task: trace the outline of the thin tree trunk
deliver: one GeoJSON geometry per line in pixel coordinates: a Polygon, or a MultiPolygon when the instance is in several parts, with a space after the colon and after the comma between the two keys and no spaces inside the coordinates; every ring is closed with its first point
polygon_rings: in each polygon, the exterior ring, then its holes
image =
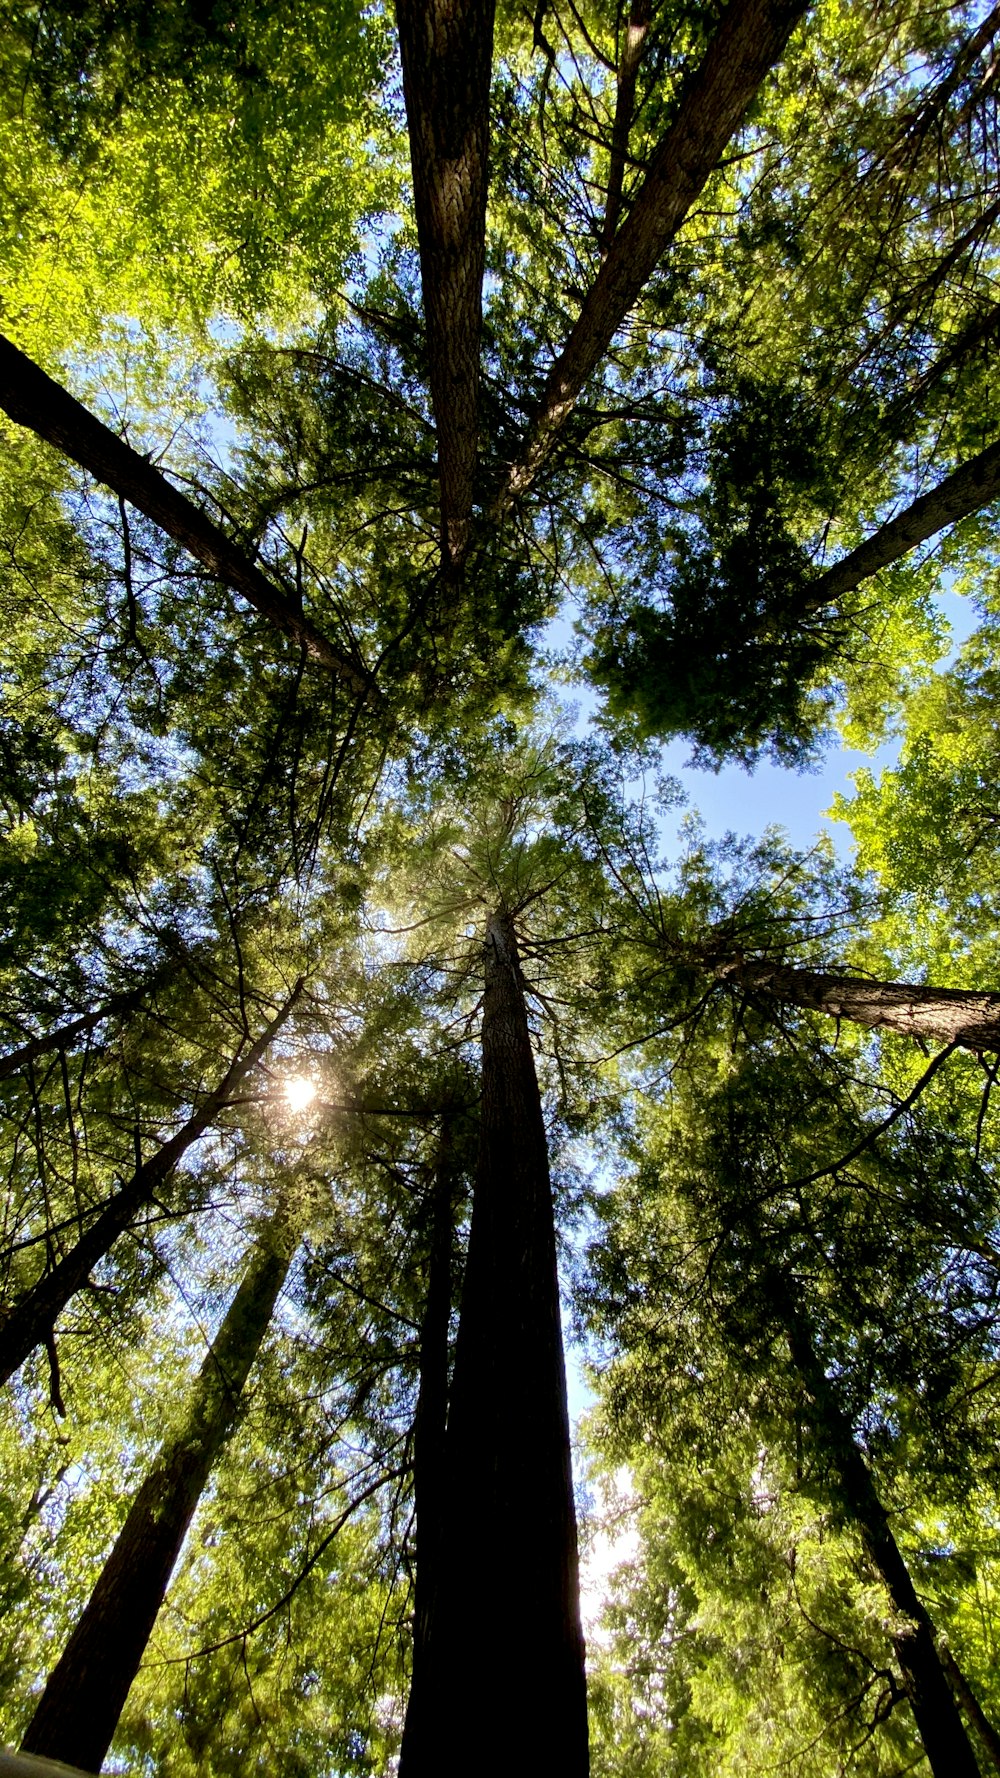
{"type": "Polygon", "coordinates": [[[714,963],[715,972],[758,998],[796,1006],[860,1024],[866,1028],[888,1030],[907,1037],[932,1039],[978,1051],[1000,1051],[1000,993],[934,987],[926,984],[902,984],[793,968],[735,955],[714,963]]]}
{"type": "Polygon", "coordinates": [[[131,1506],[124,1525],[90,1597],[49,1680],[21,1745],[24,1751],[73,1762],[92,1772],[100,1771],[130,1689],[141,1662],[185,1536],[212,1467],[233,1426],[244,1384],[268,1327],[298,1240],[298,1224],[283,1207],[267,1224],[256,1243],[241,1284],[194,1383],[181,1428],[162,1445],[131,1506]]]}
{"type": "Polygon", "coordinates": [[[468,550],[477,441],[481,297],[484,266],[494,0],[397,0],[396,8],[410,146],[429,361],[429,379],[437,433],[443,560],[446,577],[459,574],[468,550]]]}
{"type": "Polygon", "coordinates": [[[425,1698],[428,1634],[437,1587],[438,1566],[445,1525],[446,1446],[449,1352],[449,1327],[452,1295],[451,1260],[454,1215],[453,1204],[455,1180],[450,1126],[446,1117],[442,1122],[441,1141],[434,1185],[426,1298],[420,1333],[420,1378],[414,1433],[414,1493],[416,1520],[416,1566],[411,1684],[403,1742],[403,1758],[408,1761],[410,1745],[421,1717],[421,1701],[425,1698]]]}
{"type": "Polygon", "coordinates": [[[219,1084],[175,1135],[135,1171],[130,1181],[107,1205],[67,1254],[32,1286],[0,1323],[0,1384],[7,1382],[29,1354],[51,1334],[60,1313],[110,1247],[162,1187],[183,1155],[214,1121],[236,1088],[260,1061],[299,999],[303,985],[301,979],[284,1005],[256,1042],[234,1060],[219,1084]]]}
{"type": "Polygon", "coordinates": [[[588,1759],[584,1650],[579,1611],[578,1561],[552,1203],[545,1132],[524,1004],[524,992],[512,922],[503,908],[488,920],[482,1041],[483,1069],[481,1140],[447,1430],[447,1512],[427,1644],[425,1696],[404,1748],[400,1778],[465,1778],[472,1769],[483,1778],[586,1778],[588,1759]]]}
{"type": "Polygon", "coordinates": [[[303,616],[295,601],[275,583],[198,507],[170,483],[147,458],[138,453],[5,338],[0,335],[0,408],[18,423],[50,443],[160,527],[218,579],[244,597],[251,606],[360,695],[370,690],[370,679],[361,660],[343,654],[303,616]]]}
{"type": "Polygon", "coordinates": [[[986,1714],[977,1696],[947,1644],[939,1643],[938,1647],[945,1669],[960,1707],[969,1723],[976,1731],[993,1767],[1000,1773],[1000,1733],[986,1714]]]}
{"type": "Polygon", "coordinates": [[[78,1038],[89,1033],[106,1020],[132,1012],[173,972],[175,965],[171,962],[157,970],[137,987],[111,995],[103,1005],[92,1011],[70,1020],[48,1032],[30,1039],[0,1057],[0,1080],[14,1077],[38,1057],[55,1051],[68,1050],[78,1038]]]}
{"type": "Polygon", "coordinates": [[[931,1770],[937,1778],[981,1778],[980,1769],[943,1666],[930,1617],[919,1598],[846,1415],[837,1404],[814,1348],[804,1319],[790,1300],[781,1280],[774,1294],[784,1321],[792,1360],[810,1398],[817,1436],[838,1471],[844,1503],[859,1530],[866,1553],[885,1585],[895,1616],[890,1638],[931,1770]]]}
{"type": "Polygon", "coordinates": [[[586,297],[566,344],[551,370],[519,458],[511,465],[494,507],[494,518],[500,519],[532,482],[550,453],[581,392],[704,187],[762,83],[782,53],[793,29],[807,9],[807,0],[732,0],[700,65],[685,87],[673,122],[654,153],[644,179],[586,297]]]}
{"type": "Polygon", "coordinates": [[[632,0],[628,22],[625,28],[619,59],[615,112],[610,153],[607,195],[600,242],[602,255],[606,257],[616,234],[621,211],[629,137],[634,113],[637,78],[651,17],[651,0],[632,0]]]}
{"type": "Polygon", "coordinates": [[[994,443],[955,471],[927,493],[917,498],[903,511],[809,585],[801,601],[804,610],[813,611],[840,598],[880,570],[896,562],[916,546],[936,535],[939,531],[1000,498],[1000,443],[994,443]]]}

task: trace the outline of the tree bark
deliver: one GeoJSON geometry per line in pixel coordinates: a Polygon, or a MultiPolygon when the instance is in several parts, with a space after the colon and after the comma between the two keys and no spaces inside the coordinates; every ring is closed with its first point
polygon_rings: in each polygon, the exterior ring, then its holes
{"type": "Polygon", "coordinates": [[[907,1037],[931,1039],[980,1051],[1000,1051],[1000,993],[888,982],[818,972],[737,956],[714,962],[715,974],[744,988],[753,997],[796,1006],[860,1024],[869,1029],[887,1030],[907,1037]]]}
{"type": "Polygon", "coordinates": [[[488,921],[482,1042],[483,1068],[481,1138],[447,1431],[446,1518],[426,1647],[425,1688],[408,1723],[400,1778],[464,1778],[472,1768],[484,1778],[586,1778],[588,1759],[584,1649],[579,1613],[578,1562],[553,1212],[544,1126],[524,1003],[523,985],[511,917],[502,908],[488,921]]]}
{"type": "Polygon", "coordinates": [[[814,1349],[804,1318],[789,1300],[783,1281],[779,1281],[774,1294],[783,1318],[791,1356],[811,1402],[816,1433],[838,1472],[844,1502],[860,1533],[866,1553],[885,1585],[895,1616],[890,1638],[931,1770],[937,1778],[981,1778],[980,1769],[943,1667],[930,1617],[920,1601],[848,1419],[838,1405],[814,1349]]]}
{"type": "Polygon", "coordinates": [[[261,571],[254,561],[199,508],[171,484],[147,458],[138,453],[5,338],[0,335],[0,410],[59,450],[156,524],[217,578],[245,598],[250,605],[359,695],[371,690],[370,678],[361,660],[341,653],[299,610],[295,601],[261,571]]]}
{"type": "Polygon", "coordinates": [[[994,443],[952,473],[929,492],[917,498],[907,508],[815,580],[803,594],[802,609],[811,612],[838,599],[945,528],[1000,498],[1000,443],[994,443]]]}
{"type": "Polygon", "coordinates": [[[212,1466],[232,1428],[246,1378],[266,1332],[298,1239],[297,1224],[282,1208],[265,1227],[256,1244],[243,1280],[198,1374],[180,1429],[164,1442],[131,1507],[122,1530],[61,1657],[50,1677],[21,1745],[23,1751],[74,1762],[89,1771],[100,1771],[149,1639],[182,1544],[212,1466]]]}
{"type": "Polygon", "coordinates": [[[484,267],[494,0],[397,0],[396,8],[410,146],[428,348],[430,388],[437,432],[443,563],[446,577],[459,574],[468,551],[477,442],[481,298],[484,267]]]}
{"type": "Polygon", "coordinates": [[[652,157],[644,179],[586,297],[566,344],[551,370],[519,458],[511,465],[492,511],[495,519],[502,518],[519,496],[527,490],[550,453],[581,392],[706,183],[762,83],[782,53],[793,29],[807,9],[807,0],[731,0],[703,60],[686,85],[673,122],[652,157]]]}
{"type": "Polygon", "coordinates": [[[300,980],[288,1000],[257,1041],[234,1060],[217,1087],[168,1142],[138,1168],[127,1185],[113,1197],[70,1251],[33,1285],[0,1323],[0,1384],[7,1382],[27,1356],[50,1335],[62,1310],[115,1241],[164,1184],[183,1155],[215,1120],[232,1093],[261,1059],[298,1001],[303,984],[300,980]]]}

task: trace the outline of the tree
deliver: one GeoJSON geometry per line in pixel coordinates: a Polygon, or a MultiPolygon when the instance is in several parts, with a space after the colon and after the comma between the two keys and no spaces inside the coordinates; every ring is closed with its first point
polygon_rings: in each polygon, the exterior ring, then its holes
{"type": "MultiPolygon", "coordinates": [[[[9,1499],[2,1581],[24,1648],[10,1644],[10,1733],[32,1710],[54,1650],[69,1639],[112,1525],[164,1429],[138,1415],[179,1370],[156,1325],[216,1299],[225,1273],[224,1218],[245,1246],[258,1221],[255,1184],[338,1152],[342,1194],[290,1284],[296,1307],[263,1363],[263,1399],[221,1455],[194,1521],[116,1745],[127,1757],[185,1775],[384,1768],[400,1738],[413,1651],[403,1768],[466,1762],[482,1731],[454,1711],[455,1695],[516,1731],[537,1689],[538,1763],[587,1764],[556,1255],[609,1342],[607,1409],[622,1425],[622,1454],[641,1470],[646,1284],[700,1411],[687,1423],[733,1482],[731,1515],[685,1511],[695,1478],[678,1432],[653,1476],[641,1594],[661,1564],[679,1650],[698,1598],[738,1597],[757,1694],[718,1646],[683,1648],[641,1752],[712,1770],[767,1764],[767,1683],[786,1635],[784,1750],[821,1773],[852,1757],[858,1731],[879,1769],[920,1756],[904,1693],[928,1727],[908,1642],[886,1613],[858,1483],[850,1512],[834,1472],[872,1483],[922,1608],[950,1637],[974,1698],[989,1670],[985,1632],[970,1628],[992,1571],[987,1556],[925,1551],[915,1501],[965,1527],[995,1517],[996,1477],[984,1428],[994,1396],[993,891],[969,892],[968,837],[987,887],[992,626],[943,685],[931,680],[940,563],[979,583],[993,571],[996,448],[984,416],[996,333],[995,15],[904,0],[892,10],[734,0],[709,8],[542,4],[531,13],[400,0],[395,19],[339,0],[288,19],[232,6],[10,6],[0,56],[5,188],[0,484],[0,1124],[5,1148],[5,1326],[24,1368],[4,1405],[9,1499]],[[908,720],[905,787],[864,785],[856,812],[879,881],[792,859],[775,841],[718,858],[690,841],[673,881],[629,786],[658,769],[658,741],[689,734],[703,759],[803,758],[835,717],[868,738],[908,720]],[[569,674],[599,700],[598,729],[577,747],[545,738],[547,689],[569,674]],[[588,1213],[609,1233],[590,1281],[571,1257],[581,1153],[601,1157],[588,1213]],[[798,1617],[778,1527],[755,1503],[755,1463],[809,1568],[819,1631],[798,1617]],[[794,1277],[809,1308],[806,1346],[768,1303],[767,1280],[794,1277]],[[580,648],[554,663],[542,626],[559,612],[580,627],[580,648]],[[497,1603],[479,1644],[470,1582],[489,1566],[497,1603]],[[31,1301],[47,1302],[38,1353],[14,1337],[31,1301]],[[83,1380],[93,1372],[116,1405],[102,1429],[83,1380]],[[508,1645],[529,1641],[511,1708],[508,1645]],[[702,1295],[683,1229],[713,1265],[702,1295]],[[812,1723],[823,1751],[803,1756],[796,1724],[812,1723]]],[[[636,1725],[619,1686],[604,1720],[636,1725]]]]}

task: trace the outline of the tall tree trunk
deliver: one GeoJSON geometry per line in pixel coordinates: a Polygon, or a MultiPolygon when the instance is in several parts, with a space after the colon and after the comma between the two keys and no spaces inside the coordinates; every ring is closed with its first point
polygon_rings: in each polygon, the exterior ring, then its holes
{"type": "Polygon", "coordinates": [[[53,1671],[21,1745],[23,1750],[99,1772],[143,1656],[186,1533],[212,1467],[233,1426],[244,1384],[268,1327],[298,1239],[298,1222],[283,1208],[266,1225],[254,1247],[246,1273],[194,1384],[181,1428],[163,1444],[131,1507],[123,1528],[60,1659],[53,1671]]]}
{"type": "Polygon", "coordinates": [[[814,1349],[805,1319],[790,1298],[783,1279],[776,1282],[774,1296],[785,1325],[791,1356],[811,1403],[814,1426],[822,1448],[828,1453],[838,1473],[844,1504],[860,1532],[865,1551],[883,1581],[896,1619],[889,1635],[930,1767],[936,1778],[980,1778],[980,1769],[948,1681],[929,1615],[918,1596],[849,1421],[837,1402],[814,1349]]]}
{"type": "Polygon", "coordinates": [[[426,1299],[420,1332],[420,1376],[414,1435],[414,1490],[416,1521],[416,1568],[411,1686],[403,1742],[403,1761],[409,1759],[409,1747],[420,1721],[427,1676],[427,1645],[445,1525],[446,1441],[448,1395],[449,1339],[452,1288],[451,1271],[455,1176],[451,1130],[447,1116],[442,1121],[441,1140],[433,1192],[426,1299]]]}
{"type": "Polygon", "coordinates": [[[69,1050],[79,1037],[87,1035],[107,1020],[120,1017],[137,1009],[143,1001],[164,978],[166,971],[162,969],[136,988],[111,995],[101,1006],[66,1022],[43,1034],[29,1039],[14,1049],[0,1055],[0,1080],[14,1077],[40,1056],[54,1052],[69,1050]]]}
{"type": "Polygon", "coordinates": [[[259,1062],[298,1001],[303,985],[301,979],[282,1008],[255,1043],[232,1063],[219,1084],[175,1135],[136,1170],[128,1184],[111,1199],[70,1251],[37,1281],[0,1322],[0,1384],[5,1383],[33,1350],[50,1336],[60,1313],[118,1237],[156,1195],[187,1150],[215,1120],[233,1092],[259,1062]]]}
{"type": "Polygon", "coordinates": [[[922,984],[903,984],[816,972],[736,955],[708,959],[718,975],[738,984],[754,997],[792,1005],[854,1022],[870,1029],[884,1029],[907,1037],[928,1038],[977,1050],[1000,1050],[1000,993],[943,988],[922,984]]]}
{"type": "Polygon", "coordinates": [[[654,153],[644,179],[585,298],[568,340],[552,367],[518,459],[511,465],[494,507],[494,518],[501,518],[532,482],[550,453],[579,396],[704,187],[762,83],[782,53],[793,29],[807,9],[807,0],[731,0],[702,61],[685,86],[673,121],[654,153]]]}
{"type": "Polygon", "coordinates": [[[464,1778],[473,1769],[484,1778],[586,1778],[588,1759],[584,1649],[579,1613],[578,1561],[552,1203],[545,1132],[524,1003],[524,992],[512,922],[503,908],[488,921],[482,1043],[483,1061],[481,1137],[446,1440],[446,1517],[426,1646],[424,1693],[408,1726],[400,1778],[464,1778]]]}
{"type": "Polygon", "coordinates": [[[146,457],[138,453],[5,338],[0,335],[0,410],[66,455],[161,528],[218,579],[245,598],[252,607],[301,646],[305,653],[342,679],[355,693],[364,695],[372,688],[369,676],[360,659],[342,653],[304,617],[295,600],[277,584],[197,506],[170,483],[146,457]]]}
{"type": "Polygon", "coordinates": [[[428,349],[430,386],[437,433],[443,562],[446,578],[460,573],[468,550],[477,441],[481,294],[484,267],[494,0],[395,0],[410,146],[428,349]]]}

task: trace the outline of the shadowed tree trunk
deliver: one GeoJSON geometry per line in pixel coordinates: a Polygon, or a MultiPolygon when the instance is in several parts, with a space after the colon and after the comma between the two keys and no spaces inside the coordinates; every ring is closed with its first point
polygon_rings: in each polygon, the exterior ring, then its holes
{"type": "Polygon", "coordinates": [[[712,963],[717,974],[745,989],[752,997],[813,1010],[873,1029],[884,1029],[907,1037],[928,1038],[977,1050],[1000,1050],[1000,994],[995,993],[878,981],[800,969],[734,955],[712,963]]]}
{"type": "Polygon", "coordinates": [[[129,1183],[111,1199],[70,1251],[36,1282],[0,1322],[0,1383],[6,1382],[33,1350],[50,1336],[60,1313],[122,1232],[131,1225],[164,1184],[185,1153],[215,1120],[230,1096],[262,1058],[299,999],[303,985],[300,980],[288,1000],[257,1041],[233,1062],[216,1088],[174,1136],[137,1169],[129,1183]]]}
{"type": "Polygon", "coordinates": [[[416,1565],[411,1690],[404,1735],[404,1759],[420,1715],[420,1702],[425,1686],[428,1635],[445,1520],[445,1454],[448,1396],[449,1336],[452,1285],[451,1264],[454,1213],[453,1202],[456,1181],[451,1130],[447,1117],[443,1119],[433,1195],[426,1298],[420,1333],[420,1379],[414,1433],[414,1493],[416,1520],[416,1565]]]}
{"type": "Polygon", "coordinates": [[[400,1778],[465,1778],[472,1769],[483,1778],[585,1778],[588,1760],[584,1651],[579,1612],[578,1561],[552,1203],[545,1134],[512,920],[503,908],[488,921],[484,1009],[481,1137],[446,1440],[446,1509],[425,1653],[423,1691],[409,1711],[400,1778]]]}
{"type": "Polygon", "coordinates": [[[484,266],[494,0],[397,0],[396,8],[410,146],[428,350],[430,387],[437,434],[444,576],[459,574],[468,550],[477,441],[481,297],[484,266]]]}
{"type": "Polygon", "coordinates": [[[647,172],[585,298],[577,320],[548,377],[520,456],[511,466],[494,507],[494,518],[500,518],[530,485],[550,453],[588,378],[600,364],[614,337],[704,187],[762,83],[783,52],[793,29],[807,9],[807,0],[731,0],[701,64],[686,82],[674,119],[649,162],[647,172]]]}
{"type": "Polygon", "coordinates": [[[980,1769],[963,1723],[938,1650],[932,1622],[917,1593],[849,1421],[835,1397],[815,1351],[804,1317],[790,1300],[783,1280],[775,1281],[774,1300],[785,1327],[792,1361],[806,1390],[816,1437],[837,1470],[843,1504],[859,1531],[865,1551],[884,1583],[894,1614],[890,1638],[930,1767],[936,1778],[980,1778],[980,1769]]]}
{"type": "Polygon", "coordinates": [[[629,138],[634,113],[637,77],[651,18],[651,0],[632,0],[628,20],[622,36],[617,79],[616,104],[609,161],[608,187],[601,236],[602,255],[606,255],[614,239],[620,217],[629,138]]]}
{"type": "Polygon", "coordinates": [[[946,1644],[939,1644],[939,1649],[944,1667],[959,1705],[969,1723],[976,1731],[994,1769],[1000,1772],[1000,1734],[986,1714],[977,1696],[951,1651],[946,1644]]]}
{"type": "Polygon", "coordinates": [[[245,1381],[268,1327],[298,1240],[299,1220],[283,1207],[265,1226],[254,1247],[245,1275],[194,1384],[180,1429],[164,1442],[130,1509],[123,1528],[60,1659],[53,1671],[23,1740],[22,1750],[74,1763],[93,1773],[100,1770],[144,1653],[186,1533],[212,1467],[233,1426],[245,1381]]]}
{"type": "Polygon", "coordinates": [[[344,655],[304,617],[295,600],[277,584],[195,504],[180,492],[146,457],[138,453],[5,338],[0,335],[0,410],[59,450],[157,525],[216,577],[247,600],[251,606],[360,695],[370,691],[370,679],[361,661],[344,655]]]}

